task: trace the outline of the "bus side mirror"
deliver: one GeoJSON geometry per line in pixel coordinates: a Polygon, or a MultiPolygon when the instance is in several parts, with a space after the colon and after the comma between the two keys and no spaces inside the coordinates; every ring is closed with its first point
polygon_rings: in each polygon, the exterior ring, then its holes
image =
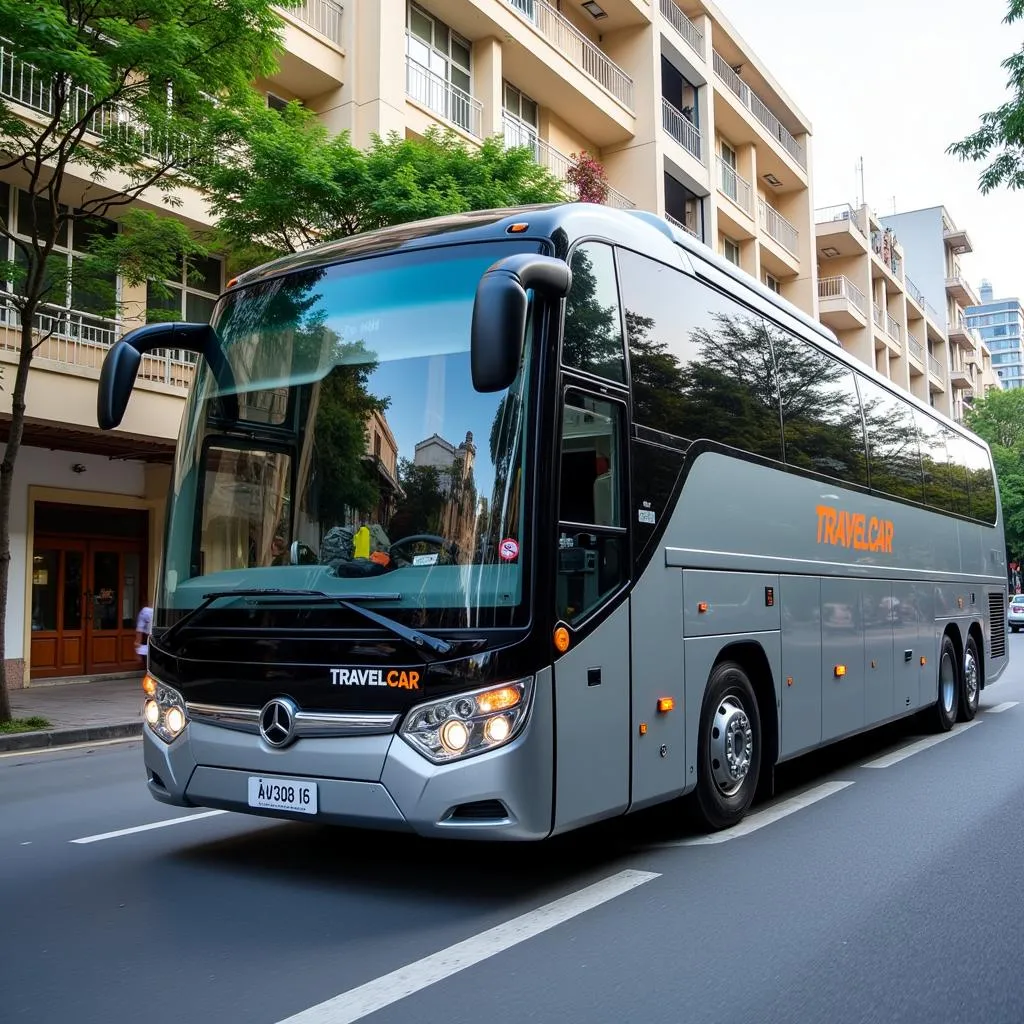
{"type": "Polygon", "coordinates": [[[477,287],[472,317],[471,340],[471,363],[473,384],[476,392],[499,392],[512,384],[517,374],[525,335],[528,304],[527,291],[532,289],[557,298],[566,297],[571,286],[572,276],[569,266],[562,260],[537,254],[517,254],[498,261],[485,272],[477,287]]]}
{"type": "MultiPolygon", "coordinates": [[[[142,325],[126,334],[108,351],[102,366],[97,393],[97,420],[101,429],[107,430],[115,428],[121,423],[129,401],[143,356],[159,349],[179,349],[196,353],[204,357],[214,371],[222,390],[233,390],[233,378],[220,346],[216,333],[209,324],[169,322],[142,325]]],[[[226,396],[237,408],[237,398],[232,392],[226,396]]]]}

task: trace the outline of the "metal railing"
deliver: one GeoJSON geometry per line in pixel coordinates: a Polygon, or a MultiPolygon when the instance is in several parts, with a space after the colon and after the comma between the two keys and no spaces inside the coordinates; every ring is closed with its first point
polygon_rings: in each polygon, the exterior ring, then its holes
{"type": "Polygon", "coordinates": [[[665,219],[669,222],[700,241],[700,235],[693,229],[677,218],[666,212],[665,215],[665,219]]]}
{"type": "Polygon", "coordinates": [[[753,189],[751,183],[737,173],[735,169],[718,156],[716,159],[718,172],[717,181],[718,190],[741,209],[749,216],[753,217],[753,189]]]}
{"type": "Polygon", "coordinates": [[[881,328],[884,328],[884,314],[882,310],[878,305],[873,303],[873,320],[876,325],[881,328]]]}
{"type": "MultiPolygon", "coordinates": [[[[108,351],[122,333],[121,325],[115,320],[80,311],[52,306],[43,306],[35,313],[33,327],[36,338],[35,358],[62,366],[99,371],[108,351]]],[[[190,386],[194,376],[196,356],[179,350],[166,350],[143,355],[137,376],[141,379],[184,389],[190,386]]],[[[22,319],[19,310],[13,305],[9,294],[0,293],[0,351],[20,352],[22,319]]]]}
{"type": "Polygon", "coordinates": [[[581,70],[632,112],[633,108],[633,80],[595,44],[545,0],[505,0],[508,4],[530,22],[545,39],[574,65],[581,70]]]}
{"type": "Polygon", "coordinates": [[[943,377],[942,366],[936,357],[929,353],[928,358],[928,364],[929,370],[932,374],[941,379],[943,377]]]}
{"type": "Polygon", "coordinates": [[[293,16],[338,45],[342,44],[342,26],[343,6],[333,0],[305,0],[301,5],[284,9],[286,13],[293,16]]]}
{"type": "Polygon", "coordinates": [[[673,105],[664,96],[662,100],[663,120],[663,128],[670,136],[697,159],[701,160],[701,134],[698,128],[673,105]]]}
{"type": "Polygon", "coordinates": [[[836,222],[851,223],[863,237],[865,232],[861,222],[860,213],[847,203],[814,209],[815,224],[826,224],[836,222]]]}
{"type": "MultiPolygon", "coordinates": [[[[537,163],[543,166],[562,182],[568,182],[569,172],[573,166],[573,159],[538,137],[536,128],[508,112],[503,112],[503,124],[504,144],[508,149],[523,147],[530,149],[537,163]]],[[[604,205],[620,209],[635,209],[635,203],[623,194],[607,184],[608,190],[604,205]]]]}
{"type": "Polygon", "coordinates": [[[890,338],[897,342],[901,342],[901,327],[892,316],[886,313],[886,332],[890,338]]]}
{"type": "Polygon", "coordinates": [[[769,236],[783,247],[793,256],[797,256],[799,244],[799,231],[773,207],[764,200],[760,198],[758,202],[760,223],[769,236]]]}
{"type": "Polygon", "coordinates": [[[910,353],[920,361],[924,362],[924,347],[920,340],[908,331],[907,339],[910,353]]]}
{"type": "Polygon", "coordinates": [[[713,51],[713,65],[716,76],[733,92],[768,132],[802,168],[806,169],[806,156],[805,147],[797,141],[765,104],[738,75],[717,51],[713,51]]]}
{"type": "Polygon", "coordinates": [[[866,316],[867,312],[867,301],[865,295],[854,283],[844,276],[834,276],[819,279],[818,291],[820,299],[842,298],[847,300],[866,316]]]}
{"type": "Polygon", "coordinates": [[[671,0],[660,0],[661,13],[677,32],[703,60],[705,55],[703,34],[682,10],[671,0]]]}
{"type": "Polygon", "coordinates": [[[477,138],[482,138],[482,103],[466,92],[406,55],[406,92],[411,98],[477,138]]]}
{"type": "Polygon", "coordinates": [[[912,279],[907,276],[904,279],[907,293],[913,298],[922,309],[927,309],[927,302],[921,290],[912,279]]]}

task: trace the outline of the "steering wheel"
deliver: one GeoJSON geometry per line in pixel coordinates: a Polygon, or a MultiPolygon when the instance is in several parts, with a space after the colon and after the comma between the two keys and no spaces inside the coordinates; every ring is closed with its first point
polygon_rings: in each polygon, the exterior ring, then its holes
{"type": "MultiPolygon", "coordinates": [[[[450,557],[454,555],[455,545],[442,536],[430,534],[415,534],[396,540],[390,546],[389,553],[394,559],[396,555],[396,548],[400,548],[417,543],[426,543],[436,545],[439,549],[439,554],[444,553],[450,557]]],[[[412,560],[410,556],[398,554],[397,557],[410,564],[412,560]]]]}

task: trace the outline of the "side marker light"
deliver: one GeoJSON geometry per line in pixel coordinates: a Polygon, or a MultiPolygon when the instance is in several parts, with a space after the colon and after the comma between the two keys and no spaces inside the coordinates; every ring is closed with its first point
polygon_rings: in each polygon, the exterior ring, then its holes
{"type": "Polygon", "coordinates": [[[674,698],[668,697],[663,697],[658,699],[657,706],[658,713],[667,713],[673,710],[675,706],[674,698]]]}
{"type": "Polygon", "coordinates": [[[570,645],[570,638],[568,630],[565,627],[561,626],[555,629],[553,636],[554,646],[559,653],[565,653],[568,649],[570,645]]]}

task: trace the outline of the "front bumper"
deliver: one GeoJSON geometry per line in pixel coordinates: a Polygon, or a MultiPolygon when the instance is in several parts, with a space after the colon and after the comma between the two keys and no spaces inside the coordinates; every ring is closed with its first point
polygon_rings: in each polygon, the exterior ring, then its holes
{"type": "Polygon", "coordinates": [[[551,833],[553,789],[553,721],[550,673],[542,673],[536,678],[530,717],[522,733],[506,747],[450,764],[435,766],[394,733],[386,736],[301,739],[282,751],[271,748],[259,736],[192,721],[170,746],[144,728],[144,756],[150,792],[157,800],[178,806],[208,807],[291,820],[406,831],[428,836],[521,840],[541,839],[551,833]],[[314,815],[257,809],[248,806],[248,778],[253,775],[301,778],[318,783],[318,814],[314,815]],[[500,802],[505,813],[486,814],[487,802],[500,802]]]}

